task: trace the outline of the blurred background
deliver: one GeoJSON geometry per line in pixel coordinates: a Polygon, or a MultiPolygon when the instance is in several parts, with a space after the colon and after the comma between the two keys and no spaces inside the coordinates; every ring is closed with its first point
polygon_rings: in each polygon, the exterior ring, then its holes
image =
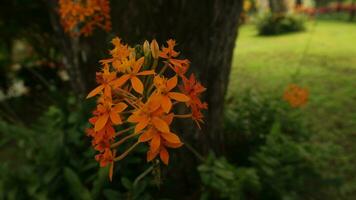
{"type": "MultiPolygon", "coordinates": [[[[112,28],[109,32],[96,27],[91,35],[71,36],[63,30],[58,9],[60,0],[31,1],[27,0],[2,0],[0,7],[0,199],[220,199],[281,199],[285,200],[304,199],[356,199],[356,0],[188,0],[158,1],[123,0],[117,1],[95,0],[102,3],[109,2],[112,28]],[[207,89],[204,98],[209,105],[202,131],[192,131],[188,124],[175,127],[188,146],[172,151],[170,166],[159,166],[151,173],[141,176],[150,165],[145,159],[145,147],[140,148],[116,165],[113,181],[109,182],[107,168],[100,168],[94,157],[95,153],[85,132],[85,128],[89,127],[88,119],[96,103],[83,98],[95,85],[95,73],[99,68],[98,61],[107,57],[111,39],[116,35],[132,46],[156,38],[160,45],[170,38],[177,40],[177,50],[182,52],[181,56],[191,61],[191,69],[207,89]]],[[[85,4],[92,0],[71,0],[85,4]]]]}

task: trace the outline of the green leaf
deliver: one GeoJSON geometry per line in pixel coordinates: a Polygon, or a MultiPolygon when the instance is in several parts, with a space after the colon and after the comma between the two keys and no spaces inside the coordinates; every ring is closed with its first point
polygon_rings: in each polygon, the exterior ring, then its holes
{"type": "Polygon", "coordinates": [[[100,193],[104,186],[104,184],[108,182],[108,167],[104,168],[100,168],[100,169],[96,178],[94,182],[93,183],[93,188],[91,192],[93,199],[98,199],[100,193]]]}
{"type": "Polygon", "coordinates": [[[64,175],[66,180],[69,187],[70,195],[74,198],[72,199],[85,200],[92,200],[91,195],[87,188],[82,184],[80,179],[78,175],[71,169],[66,167],[64,170],[64,175]]]}
{"type": "Polygon", "coordinates": [[[132,183],[128,178],[124,177],[122,177],[121,180],[122,185],[128,190],[130,190],[132,187],[132,183]]]}
{"type": "Polygon", "coordinates": [[[124,196],[122,195],[117,191],[109,189],[105,189],[103,192],[105,197],[106,197],[107,200],[114,200],[123,199],[122,197],[124,196]]]}

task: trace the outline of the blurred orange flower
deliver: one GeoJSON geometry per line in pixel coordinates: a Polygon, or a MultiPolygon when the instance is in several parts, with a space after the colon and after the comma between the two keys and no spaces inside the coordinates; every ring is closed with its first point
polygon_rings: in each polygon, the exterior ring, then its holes
{"type": "Polygon", "coordinates": [[[93,29],[97,27],[103,29],[107,32],[111,30],[110,5],[108,0],[59,0],[58,4],[59,8],[58,10],[63,28],[67,32],[72,36],[78,36],[82,35],[87,36],[92,35],[93,29]]]}
{"type": "Polygon", "coordinates": [[[308,90],[299,86],[295,84],[290,84],[286,89],[283,96],[283,99],[289,103],[291,107],[300,107],[306,104],[308,100],[309,94],[308,90]]]}

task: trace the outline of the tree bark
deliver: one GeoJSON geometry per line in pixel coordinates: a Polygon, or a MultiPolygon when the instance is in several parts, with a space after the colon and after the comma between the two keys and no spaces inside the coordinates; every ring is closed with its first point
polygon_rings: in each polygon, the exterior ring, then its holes
{"type": "MultiPolygon", "coordinates": [[[[177,40],[178,44],[178,49],[182,51],[182,56],[191,60],[191,68],[207,88],[205,99],[210,106],[206,114],[206,122],[199,140],[203,151],[207,152],[207,149],[212,148],[219,151],[223,142],[222,133],[224,99],[228,83],[231,66],[232,56],[237,34],[239,18],[242,7],[242,0],[210,0],[206,1],[200,0],[173,0],[169,1],[157,0],[153,1],[125,0],[112,2],[112,15],[115,33],[126,41],[132,44],[155,38],[162,44],[169,38],[173,38],[177,40]]],[[[186,124],[181,126],[180,131],[186,133],[193,132],[186,124]]]]}

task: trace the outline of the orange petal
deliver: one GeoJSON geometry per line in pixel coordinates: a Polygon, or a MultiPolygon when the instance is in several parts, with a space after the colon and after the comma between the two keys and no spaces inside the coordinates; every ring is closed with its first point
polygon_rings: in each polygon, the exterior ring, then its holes
{"type": "Polygon", "coordinates": [[[168,123],[166,124],[170,124],[169,125],[172,123],[174,116],[174,114],[172,113],[169,114],[162,117],[162,119],[168,123]]]}
{"type": "Polygon", "coordinates": [[[109,116],[107,113],[104,114],[98,117],[98,119],[95,124],[95,131],[98,131],[102,129],[106,124],[108,120],[109,116]]]}
{"type": "Polygon", "coordinates": [[[115,69],[119,69],[121,64],[119,60],[115,59],[112,63],[112,64],[115,69]]]}
{"type": "Polygon", "coordinates": [[[142,57],[136,61],[133,67],[133,71],[134,73],[138,73],[140,70],[144,62],[144,57],[142,57]]]}
{"type": "Polygon", "coordinates": [[[168,95],[169,97],[177,101],[183,102],[187,102],[191,99],[189,97],[181,93],[175,92],[169,92],[168,95]]]}
{"type": "Polygon", "coordinates": [[[116,112],[121,112],[127,108],[127,104],[121,102],[117,104],[111,109],[114,110],[116,112]]]}
{"type": "Polygon", "coordinates": [[[106,97],[110,97],[111,99],[111,87],[108,85],[107,84],[104,88],[104,94],[106,97]]]}
{"type": "Polygon", "coordinates": [[[184,144],[182,143],[170,143],[166,141],[165,140],[164,145],[167,147],[174,148],[178,148],[182,146],[184,144]]]}
{"type": "Polygon", "coordinates": [[[157,152],[159,150],[160,144],[161,138],[160,140],[160,136],[157,132],[155,135],[154,133],[151,141],[150,144],[150,151],[153,152],[157,152]]]}
{"type": "Polygon", "coordinates": [[[135,112],[131,115],[128,117],[127,121],[132,123],[136,123],[142,120],[144,118],[140,115],[138,115],[140,114],[136,112],[138,111],[135,112]]]}
{"type": "Polygon", "coordinates": [[[169,97],[167,96],[162,96],[161,101],[161,105],[164,111],[167,113],[171,110],[172,104],[172,103],[169,97]]]}
{"type": "Polygon", "coordinates": [[[161,104],[161,99],[160,95],[158,95],[152,94],[149,98],[148,100],[149,104],[149,111],[152,112],[153,112],[159,108],[161,104]]]}
{"type": "Polygon", "coordinates": [[[157,152],[148,151],[147,154],[147,160],[148,162],[153,160],[158,154],[160,152],[156,151],[157,152]]]}
{"type": "Polygon", "coordinates": [[[122,124],[122,121],[118,113],[114,111],[111,111],[110,114],[110,118],[113,123],[113,124],[117,125],[118,124],[122,124]]]}
{"type": "Polygon", "coordinates": [[[175,87],[176,87],[178,80],[177,76],[172,77],[171,79],[167,80],[167,90],[169,91],[173,89],[175,87]]]}
{"type": "Polygon", "coordinates": [[[169,127],[167,123],[163,120],[157,117],[153,117],[152,120],[151,120],[155,128],[156,128],[161,132],[169,132],[169,127]]]}
{"type": "Polygon", "coordinates": [[[170,143],[181,143],[181,141],[177,135],[172,133],[161,133],[161,136],[170,143]]]}
{"type": "Polygon", "coordinates": [[[110,165],[109,172],[109,180],[112,181],[112,179],[114,168],[114,163],[113,161],[110,165]]]}
{"type": "Polygon", "coordinates": [[[147,127],[149,120],[150,119],[145,118],[147,119],[144,119],[140,121],[139,122],[136,126],[134,132],[137,133],[141,131],[142,130],[147,127]]]}
{"type": "Polygon", "coordinates": [[[126,74],[117,79],[111,82],[111,84],[115,87],[120,87],[125,84],[130,77],[130,75],[128,74],[126,74]]]}
{"type": "Polygon", "coordinates": [[[143,92],[144,87],[140,79],[139,79],[135,76],[134,75],[131,79],[131,83],[134,90],[139,93],[142,94],[143,92]]]}
{"type": "Polygon", "coordinates": [[[160,157],[162,161],[165,165],[168,165],[169,161],[169,155],[167,150],[165,149],[167,148],[162,147],[160,151],[160,157]]]}
{"type": "Polygon", "coordinates": [[[152,75],[156,73],[152,70],[145,70],[147,71],[143,71],[136,74],[137,75],[152,75]]]}
{"type": "Polygon", "coordinates": [[[152,139],[153,138],[154,130],[152,129],[150,129],[148,130],[142,134],[141,134],[139,138],[139,142],[146,142],[152,139]]]}
{"type": "Polygon", "coordinates": [[[104,86],[102,85],[99,86],[95,88],[95,89],[90,92],[86,98],[90,98],[96,95],[103,90],[104,86]]]}

